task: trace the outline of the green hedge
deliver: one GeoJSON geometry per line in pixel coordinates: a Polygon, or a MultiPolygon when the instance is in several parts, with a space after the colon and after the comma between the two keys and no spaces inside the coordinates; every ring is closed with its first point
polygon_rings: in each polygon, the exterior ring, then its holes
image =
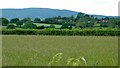
{"type": "Polygon", "coordinates": [[[4,29],[6,30],[2,30],[2,34],[5,35],[60,35],[67,36],[65,35],[72,36],[120,36],[120,31],[116,30],[118,29],[114,30],[89,30],[91,29],[87,30],[81,30],[75,29],[71,30],[65,29],[48,29],[38,30],[24,29],[4,29]]]}

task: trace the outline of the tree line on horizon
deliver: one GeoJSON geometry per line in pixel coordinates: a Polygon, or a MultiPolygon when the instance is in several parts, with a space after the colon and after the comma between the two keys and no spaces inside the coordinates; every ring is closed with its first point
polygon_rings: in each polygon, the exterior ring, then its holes
{"type": "Polygon", "coordinates": [[[69,17],[63,17],[59,16],[43,19],[43,20],[39,18],[32,19],[30,18],[24,18],[22,19],[16,18],[8,20],[7,18],[0,18],[0,22],[2,25],[3,26],[7,26],[7,29],[24,28],[22,29],[38,29],[51,28],[55,28],[55,24],[59,25],[63,25],[58,29],[72,29],[73,27],[79,29],[90,28],[94,27],[95,29],[95,27],[106,28],[120,28],[120,19],[119,17],[115,18],[111,18],[107,17],[99,19],[98,18],[94,18],[94,16],[82,13],[78,13],[76,17],[73,16],[73,15],[69,17]],[[38,26],[35,24],[33,23],[38,23],[38,24],[40,23],[51,24],[50,26],[46,26],[42,25],[43,26],[38,26]],[[14,25],[15,23],[16,25],[16,26],[14,25]]]}

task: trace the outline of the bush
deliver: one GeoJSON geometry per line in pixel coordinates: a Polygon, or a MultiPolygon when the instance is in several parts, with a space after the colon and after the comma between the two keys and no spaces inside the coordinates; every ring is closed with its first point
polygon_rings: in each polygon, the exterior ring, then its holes
{"type": "Polygon", "coordinates": [[[62,23],[61,29],[64,29],[69,27],[69,24],[68,23],[64,23],[63,25],[62,23]]]}
{"type": "Polygon", "coordinates": [[[108,23],[100,23],[100,27],[108,27],[108,23]]]}
{"type": "Polygon", "coordinates": [[[7,29],[15,29],[15,26],[12,24],[8,25],[7,24],[7,29]]]}
{"type": "Polygon", "coordinates": [[[50,28],[54,28],[56,27],[52,24],[48,27],[50,28]]]}
{"type": "Polygon", "coordinates": [[[21,21],[17,21],[19,22],[16,22],[17,27],[20,27],[20,29],[23,24],[21,21]]]}
{"type": "Polygon", "coordinates": [[[37,29],[44,29],[45,27],[43,24],[42,26],[38,26],[37,29]]]}
{"type": "Polygon", "coordinates": [[[37,27],[37,25],[36,25],[31,22],[27,21],[23,27],[23,28],[28,29],[36,29],[37,27]]]}

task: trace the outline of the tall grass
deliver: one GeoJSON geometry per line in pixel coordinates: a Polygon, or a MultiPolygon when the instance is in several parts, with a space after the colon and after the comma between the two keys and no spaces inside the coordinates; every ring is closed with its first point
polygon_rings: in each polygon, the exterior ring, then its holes
{"type": "MultiPolygon", "coordinates": [[[[3,54],[2,59],[3,57],[3,62],[2,62],[4,66],[44,66],[48,65],[51,61],[53,62],[52,60],[53,58],[55,62],[56,60],[52,57],[56,55],[56,54],[60,55],[59,58],[61,60],[57,60],[59,62],[54,63],[51,64],[54,65],[59,66],[73,65],[72,63],[72,59],[75,62],[79,63],[80,60],[80,66],[86,66],[84,65],[90,66],[94,66],[92,65],[99,66],[114,66],[118,65],[118,38],[114,36],[110,37],[112,36],[45,36],[27,35],[3,35],[2,39],[3,45],[2,50],[3,48],[3,54]],[[58,54],[59,53],[61,54],[58,54]]],[[[76,65],[77,67],[78,64],[74,63],[74,65],[76,65]]]]}

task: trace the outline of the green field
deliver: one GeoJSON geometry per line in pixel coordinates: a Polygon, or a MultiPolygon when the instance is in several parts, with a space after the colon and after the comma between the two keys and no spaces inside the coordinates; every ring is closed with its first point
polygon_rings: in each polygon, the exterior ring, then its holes
{"type": "MultiPolygon", "coordinates": [[[[66,66],[68,57],[76,58],[83,57],[86,59],[87,65],[88,66],[92,66],[95,64],[98,66],[117,66],[118,64],[118,41],[117,37],[113,36],[112,37],[108,36],[72,36],[44,36],[26,35],[3,35],[2,40],[3,46],[2,44],[3,52],[3,58],[2,56],[3,61],[2,61],[3,66],[45,66],[49,64],[49,63],[52,59],[55,54],[59,53],[63,53],[62,58],[59,62],[52,64],[57,66],[59,65],[62,66],[66,66]]],[[[80,67],[85,65],[84,62],[81,61],[80,67]]]]}
{"type": "MultiPolygon", "coordinates": [[[[33,23],[36,24],[38,26],[50,26],[52,24],[48,24],[40,23],[33,23]]],[[[63,25],[60,25],[54,24],[55,28],[59,28],[63,25]]]]}

